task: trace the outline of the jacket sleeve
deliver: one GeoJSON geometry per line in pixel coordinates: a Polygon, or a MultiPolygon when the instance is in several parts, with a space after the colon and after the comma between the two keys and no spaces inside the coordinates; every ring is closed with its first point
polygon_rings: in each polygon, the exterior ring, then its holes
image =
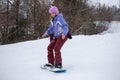
{"type": "Polygon", "coordinates": [[[51,24],[50,23],[49,27],[45,33],[45,34],[49,36],[53,31],[53,28],[51,24]]]}
{"type": "Polygon", "coordinates": [[[68,31],[69,33],[68,25],[64,18],[62,17],[58,19],[60,20],[58,21],[62,24],[60,24],[62,29],[63,29],[63,34],[66,35],[67,35],[68,31]]]}

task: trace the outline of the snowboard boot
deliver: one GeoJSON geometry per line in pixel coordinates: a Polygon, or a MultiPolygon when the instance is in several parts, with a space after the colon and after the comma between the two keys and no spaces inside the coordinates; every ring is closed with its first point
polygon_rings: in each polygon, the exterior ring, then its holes
{"type": "Polygon", "coordinates": [[[54,68],[54,64],[48,63],[44,65],[40,68],[45,69],[49,69],[47,70],[54,68]]]}
{"type": "Polygon", "coordinates": [[[61,69],[62,67],[62,63],[58,63],[60,64],[55,64],[55,68],[57,68],[61,69]]]}

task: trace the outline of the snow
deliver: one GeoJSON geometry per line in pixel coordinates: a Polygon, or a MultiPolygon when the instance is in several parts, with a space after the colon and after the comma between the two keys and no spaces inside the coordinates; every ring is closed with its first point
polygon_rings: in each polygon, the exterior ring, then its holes
{"type": "Polygon", "coordinates": [[[120,25],[119,27],[120,23],[120,22],[112,21],[114,22],[111,22],[109,27],[110,27],[107,32],[110,33],[120,33],[120,25]]]}
{"type": "Polygon", "coordinates": [[[73,36],[73,39],[66,42],[61,51],[62,51],[63,65],[67,70],[67,72],[66,73],[58,74],[44,70],[40,69],[40,65],[41,65],[47,62],[47,45],[49,44],[49,40],[48,38],[31,41],[22,42],[14,44],[5,45],[1,45],[0,48],[0,80],[120,80],[120,33],[120,22],[112,22],[109,29],[103,34],[88,36],[83,35],[79,35],[73,36]]]}

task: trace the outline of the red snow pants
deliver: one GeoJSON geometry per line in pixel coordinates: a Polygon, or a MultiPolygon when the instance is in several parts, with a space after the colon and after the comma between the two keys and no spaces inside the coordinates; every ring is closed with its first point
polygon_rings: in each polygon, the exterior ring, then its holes
{"type": "Polygon", "coordinates": [[[47,51],[48,49],[48,57],[47,55],[48,59],[48,63],[51,63],[54,64],[52,63],[57,64],[62,63],[62,59],[60,50],[61,50],[62,47],[67,40],[67,37],[64,38],[66,39],[62,39],[62,37],[58,37],[60,38],[53,38],[48,46],[47,51]]]}

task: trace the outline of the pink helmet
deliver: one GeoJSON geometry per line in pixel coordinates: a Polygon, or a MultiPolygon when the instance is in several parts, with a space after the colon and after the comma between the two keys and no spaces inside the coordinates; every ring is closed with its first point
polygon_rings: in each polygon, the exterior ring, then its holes
{"type": "Polygon", "coordinates": [[[49,13],[52,14],[50,13],[55,13],[56,15],[59,14],[59,11],[57,7],[55,6],[51,6],[49,9],[49,13]]]}

